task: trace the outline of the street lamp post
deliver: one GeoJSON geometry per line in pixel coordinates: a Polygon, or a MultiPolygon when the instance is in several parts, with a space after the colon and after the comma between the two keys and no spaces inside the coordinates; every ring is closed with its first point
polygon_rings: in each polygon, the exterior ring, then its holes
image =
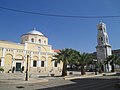
{"type": "Polygon", "coordinates": [[[25,81],[28,81],[28,61],[29,55],[27,55],[27,63],[26,70],[26,74],[25,81]]]}
{"type": "Polygon", "coordinates": [[[96,66],[97,62],[97,59],[93,59],[93,60],[95,63],[95,75],[97,75],[97,64],[96,66]]]}

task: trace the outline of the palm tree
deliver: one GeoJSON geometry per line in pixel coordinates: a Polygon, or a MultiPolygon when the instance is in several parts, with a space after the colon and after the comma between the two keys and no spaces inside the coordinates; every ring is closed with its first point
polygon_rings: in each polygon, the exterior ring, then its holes
{"type": "Polygon", "coordinates": [[[85,72],[85,67],[84,66],[86,65],[88,58],[88,54],[86,53],[82,53],[81,55],[80,53],[80,58],[78,59],[77,64],[81,66],[81,75],[87,74],[85,72]]]}
{"type": "Polygon", "coordinates": [[[58,53],[54,55],[54,59],[52,60],[56,60],[58,62],[62,61],[63,65],[62,74],[62,76],[66,76],[67,74],[67,65],[73,63],[75,63],[75,61],[78,57],[79,52],[75,50],[66,48],[66,49],[59,50],[61,51],[59,52],[58,53]]]}

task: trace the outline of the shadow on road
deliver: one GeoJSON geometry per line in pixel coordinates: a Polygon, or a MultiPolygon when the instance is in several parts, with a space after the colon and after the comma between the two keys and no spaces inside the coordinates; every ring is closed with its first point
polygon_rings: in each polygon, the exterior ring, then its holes
{"type": "Polygon", "coordinates": [[[112,90],[119,90],[120,88],[116,88],[115,85],[116,83],[120,83],[120,79],[116,78],[110,78],[112,79],[108,78],[103,78],[105,77],[101,78],[91,78],[77,79],[71,80],[72,82],[76,82],[74,84],[62,85],[63,86],[50,87],[42,89],[34,89],[37,90],[103,90],[107,89],[112,90]]]}

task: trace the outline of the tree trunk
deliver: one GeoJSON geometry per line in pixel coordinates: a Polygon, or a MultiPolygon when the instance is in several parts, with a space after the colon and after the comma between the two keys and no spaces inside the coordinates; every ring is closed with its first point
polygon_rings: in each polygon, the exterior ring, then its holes
{"type": "Polygon", "coordinates": [[[102,70],[102,66],[100,66],[99,69],[99,73],[100,73],[104,72],[102,70]]]}
{"type": "Polygon", "coordinates": [[[67,76],[67,64],[65,63],[63,63],[62,75],[63,76],[67,76]]]}
{"type": "Polygon", "coordinates": [[[81,68],[81,75],[85,75],[86,73],[85,72],[84,65],[82,65],[81,68]]]}
{"type": "Polygon", "coordinates": [[[112,59],[111,66],[111,72],[115,72],[115,68],[113,60],[112,59]]]}
{"type": "Polygon", "coordinates": [[[109,67],[109,63],[107,61],[107,68],[108,72],[110,72],[109,67]]]}
{"type": "Polygon", "coordinates": [[[104,72],[104,65],[101,66],[101,71],[104,72]]]}
{"type": "Polygon", "coordinates": [[[111,72],[115,72],[115,66],[113,64],[111,65],[112,69],[111,72]]]}

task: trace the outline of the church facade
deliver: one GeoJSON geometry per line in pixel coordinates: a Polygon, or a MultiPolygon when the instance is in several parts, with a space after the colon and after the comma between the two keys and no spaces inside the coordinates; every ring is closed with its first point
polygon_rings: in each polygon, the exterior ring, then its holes
{"type": "Polygon", "coordinates": [[[5,41],[0,40],[0,65],[3,69],[4,67],[4,72],[14,71],[15,72],[25,72],[26,70],[26,66],[28,66],[29,73],[30,72],[48,72],[52,72],[50,71],[57,72],[61,72],[62,67],[62,63],[57,63],[54,61],[52,61],[54,53],[55,54],[56,54],[56,50],[53,50],[51,45],[48,44],[48,38],[45,36],[40,32],[35,29],[33,29],[33,30],[27,33],[22,35],[21,38],[21,43],[16,43],[5,41]]]}

